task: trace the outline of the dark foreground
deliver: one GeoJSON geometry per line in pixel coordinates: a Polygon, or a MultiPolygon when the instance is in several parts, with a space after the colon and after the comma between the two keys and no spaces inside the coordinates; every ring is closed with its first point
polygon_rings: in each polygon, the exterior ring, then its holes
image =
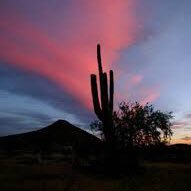
{"type": "Polygon", "coordinates": [[[141,166],[143,167],[140,172],[117,179],[110,178],[90,171],[72,168],[70,163],[66,162],[66,158],[62,155],[52,156],[48,159],[40,161],[31,154],[22,154],[24,155],[11,156],[1,155],[0,160],[0,190],[5,191],[9,190],[10,191],[16,190],[17,191],[191,191],[191,164],[181,164],[161,162],[157,163],[146,162],[141,166]]]}

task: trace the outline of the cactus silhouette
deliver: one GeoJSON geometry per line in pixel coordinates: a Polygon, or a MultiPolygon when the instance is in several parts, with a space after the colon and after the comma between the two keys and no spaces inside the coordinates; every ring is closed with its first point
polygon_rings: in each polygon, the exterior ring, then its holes
{"type": "Polygon", "coordinates": [[[100,87],[100,91],[98,92],[98,89],[97,78],[95,74],[91,74],[91,88],[94,111],[98,118],[98,119],[102,121],[103,125],[103,132],[105,139],[106,142],[112,142],[114,137],[113,128],[113,110],[114,90],[114,75],[112,70],[110,70],[109,75],[110,80],[109,81],[109,90],[108,88],[108,84],[107,73],[103,71],[102,65],[100,45],[98,43],[97,48],[97,56],[98,66],[100,87]],[[99,94],[100,92],[100,100],[99,97],[98,93],[99,94]]]}

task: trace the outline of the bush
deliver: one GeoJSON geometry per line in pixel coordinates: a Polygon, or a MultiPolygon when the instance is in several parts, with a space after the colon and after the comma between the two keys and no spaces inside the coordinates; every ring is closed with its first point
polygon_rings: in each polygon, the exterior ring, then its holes
{"type": "MultiPolygon", "coordinates": [[[[170,141],[172,134],[171,126],[172,112],[162,112],[159,110],[154,110],[153,105],[147,104],[143,106],[137,102],[131,103],[123,102],[119,104],[119,110],[114,112],[113,117],[115,136],[115,140],[117,144],[120,149],[127,149],[134,146],[139,147],[150,146],[164,144],[168,143],[170,141]]],[[[96,120],[90,125],[92,130],[100,133],[101,138],[104,139],[103,129],[103,125],[101,121],[96,120]]]]}

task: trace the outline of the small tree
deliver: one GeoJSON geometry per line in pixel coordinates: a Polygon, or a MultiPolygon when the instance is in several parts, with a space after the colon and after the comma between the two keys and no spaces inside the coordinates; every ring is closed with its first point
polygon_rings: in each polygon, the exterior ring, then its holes
{"type": "MultiPolygon", "coordinates": [[[[154,145],[165,144],[169,142],[171,138],[172,134],[171,126],[172,112],[162,112],[159,110],[154,110],[153,106],[148,104],[144,105],[145,106],[141,105],[137,102],[131,104],[123,102],[119,104],[119,110],[116,112],[114,112],[113,119],[114,126],[115,136],[116,141],[121,149],[125,149],[134,146],[138,146],[140,147],[154,145]]],[[[91,128],[95,130],[102,132],[102,124],[100,121],[96,121],[91,124],[91,128]]]]}

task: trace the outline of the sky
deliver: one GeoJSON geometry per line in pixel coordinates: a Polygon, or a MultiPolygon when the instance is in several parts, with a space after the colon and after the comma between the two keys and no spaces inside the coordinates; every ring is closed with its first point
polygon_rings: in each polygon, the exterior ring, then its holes
{"type": "Polygon", "coordinates": [[[130,101],[138,101],[143,104],[149,102],[162,111],[173,111],[174,115],[173,126],[173,136],[172,143],[191,143],[191,74],[191,43],[190,39],[191,29],[191,1],[186,0],[92,0],[19,0],[0,0],[0,136],[30,131],[41,128],[59,119],[64,119],[82,128],[88,129],[90,122],[96,118],[93,109],[90,90],[90,73],[97,73],[96,50],[97,43],[101,44],[104,71],[114,70],[115,76],[115,109],[121,100],[130,101]]]}

